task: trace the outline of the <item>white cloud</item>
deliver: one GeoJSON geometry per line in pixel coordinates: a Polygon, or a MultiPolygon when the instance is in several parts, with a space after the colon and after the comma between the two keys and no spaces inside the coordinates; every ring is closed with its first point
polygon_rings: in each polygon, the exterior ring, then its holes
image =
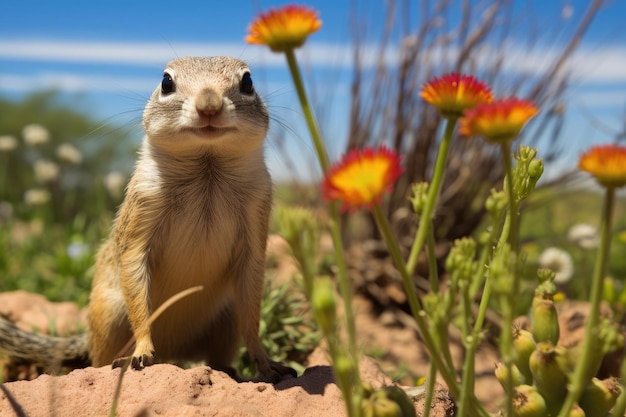
{"type": "MultiPolygon", "coordinates": [[[[4,90],[30,90],[49,87],[74,91],[83,90],[103,91],[113,85],[134,90],[153,90],[154,80],[127,78],[118,78],[96,75],[86,75],[84,68],[71,69],[72,64],[101,64],[136,67],[160,67],[169,60],[177,56],[202,55],[227,55],[240,57],[255,66],[269,69],[285,67],[285,58],[280,54],[271,53],[268,48],[235,43],[181,43],[93,42],[44,40],[0,40],[0,61],[4,61],[4,73],[0,73],[0,84],[4,90]],[[23,66],[24,62],[64,64],[66,73],[36,73],[32,75],[16,75],[16,69],[12,74],[5,72],[11,67],[10,62],[16,62],[23,66]]],[[[573,57],[569,68],[573,71],[575,82],[593,85],[620,83],[626,84],[626,46],[606,46],[595,48],[582,45],[573,57]]],[[[530,50],[520,44],[512,43],[506,47],[506,61],[505,70],[512,73],[532,75],[544,71],[560,52],[558,49],[535,48],[530,50]]],[[[353,52],[350,44],[311,43],[297,52],[303,57],[302,62],[312,66],[342,69],[349,69],[352,65],[353,52]]],[[[397,49],[389,47],[383,57],[379,56],[378,45],[363,45],[362,64],[366,67],[372,67],[382,61],[389,63],[397,62],[397,49]]],[[[476,53],[475,62],[477,67],[492,65],[494,57],[501,55],[497,49],[486,45],[476,53]]],[[[436,51],[428,57],[432,60],[442,60],[443,51],[436,51]]],[[[444,56],[450,56],[449,49],[444,56]]]]}
{"type": "Polygon", "coordinates": [[[156,86],[159,83],[153,79],[145,78],[121,77],[95,76],[65,72],[46,72],[33,75],[11,74],[4,74],[0,73],[0,85],[2,85],[2,90],[15,92],[41,90],[48,90],[52,89],[69,92],[82,92],[86,91],[95,92],[127,91],[140,93],[138,92],[152,91],[156,86]]]}
{"type": "Polygon", "coordinates": [[[27,61],[77,63],[87,64],[92,63],[118,65],[145,66],[162,65],[174,57],[191,56],[229,55],[246,59],[246,55],[270,65],[284,64],[284,58],[277,54],[271,54],[260,48],[249,48],[239,43],[171,43],[99,42],[62,41],[34,40],[0,40],[0,59],[10,61],[27,61]]]}

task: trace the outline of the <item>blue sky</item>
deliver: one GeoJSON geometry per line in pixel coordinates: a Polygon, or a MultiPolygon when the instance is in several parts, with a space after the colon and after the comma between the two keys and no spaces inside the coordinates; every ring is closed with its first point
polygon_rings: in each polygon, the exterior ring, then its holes
{"type": "MultiPolygon", "coordinates": [[[[231,55],[240,57],[251,64],[257,87],[281,122],[289,127],[288,150],[293,155],[313,156],[282,56],[270,53],[264,47],[248,45],[243,41],[247,26],[257,13],[282,3],[262,0],[149,2],[145,1],[71,1],[55,2],[36,0],[25,2],[10,0],[3,5],[3,15],[0,27],[0,96],[18,99],[32,91],[54,88],[64,92],[96,120],[105,123],[132,124],[139,120],[145,100],[160,81],[163,65],[172,58],[185,55],[231,55]]],[[[566,129],[572,133],[574,152],[593,143],[610,141],[623,126],[626,113],[626,32],[622,29],[626,23],[626,0],[609,0],[594,21],[573,62],[575,86],[568,97],[571,112],[566,129]]],[[[314,35],[300,53],[305,72],[312,71],[318,80],[329,80],[328,90],[332,90],[332,109],[324,123],[326,130],[333,133],[331,152],[337,156],[345,139],[350,75],[349,48],[354,21],[360,21],[361,37],[367,42],[375,43],[387,2],[380,0],[312,0],[307,3],[319,11],[324,24],[322,30],[314,35]]],[[[553,48],[537,49],[534,54],[517,53],[516,70],[531,72],[545,62],[545,56],[552,53],[565,41],[567,33],[551,38],[555,25],[579,20],[589,1],[575,0],[517,0],[514,10],[520,21],[533,21],[539,37],[538,42],[550,43],[553,48]]],[[[270,142],[268,156],[273,175],[279,178],[285,175],[285,166],[270,142]]],[[[527,25],[512,29],[513,48],[528,41],[527,25]]],[[[327,100],[329,91],[322,91],[320,97],[327,100]]],[[[485,1],[473,1],[479,8],[485,1]]],[[[459,18],[451,13],[450,20],[459,18]]]]}

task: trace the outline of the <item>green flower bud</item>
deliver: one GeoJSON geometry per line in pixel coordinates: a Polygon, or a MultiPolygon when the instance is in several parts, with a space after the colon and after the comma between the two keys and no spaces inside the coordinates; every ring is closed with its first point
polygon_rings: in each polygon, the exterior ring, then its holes
{"type": "MultiPolygon", "coordinates": [[[[506,366],[501,363],[497,363],[494,373],[496,377],[504,388],[506,389],[507,385],[508,370],[506,366]]],[[[521,385],[525,383],[525,378],[520,371],[516,364],[512,364],[511,370],[512,372],[513,386],[516,387],[521,385]]]]}
{"type": "Polygon", "coordinates": [[[594,377],[586,387],[581,395],[579,402],[580,407],[584,410],[587,417],[605,417],[609,411],[615,404],[621,392],[621,388],[617,378],[612,377],[602,380],[594,377]]]}
{"type": "Polygon", "coordinates": [[[525,199],[534,189],[536,184],[543,172],[543,161],[539,159],[535,159],[538,151],[527,146],[520,146],[516,155],[515,156],[517,163],[513,171],[514,191],[518,201],[525,199]]]}
{"type": "Polygon", "coordinates": [[[556,273],[550,269],[546,268],[539,268],[537,272],[538,278],[540,284],[547,281],[554,281],[554,280],[556,273]]]}
{"type": "Polygon", "coordinates": [[[428,196],[428,190],[429,184],[426,182],[420,182],[412,185],[412,197],[409,198],[412,204],[415,213],[419,216],[421,215],[425,206],[428,196]]]}
{"type": "Polygon", "coordinates": [[[539,285],[534,289],[535,296],[539,296],[545,299],[552,299],[557,290],[554,280],[555,276],[556,276],[555,272],[549,269],[542,269],[544,268],[538,270],[537,275],[538,275],[539,285]]]}
{"type": "Polygon", "coordinates": [[[536,343],[532,335],[532,333],[526,330],[517,327],[513,329],[513,346],[516,354],[514,361],[518,369],[524,377],[527,384],[532,383],[532,375],[529,364],[529,358],[536,348],[536,343]]]}
{"type": "Polygon", "coordinates": [[[317,275],[318,269],[318,264],[316,260],[318,253],[319,240],[320,230],[319,221],[311,210],[301,207],[290,207],[280,206],[275,210],[276,216],[276,220],[279,232],[288,243],[294,256],[300,265],[303,275],[307,296],[311,295],[313,283],[313,277],[317,275]]]}
{"type": "Polygon", "coordinates": [[[535,183],[539,180],[542,175],[544,171],[544,164],[542,159],[537,159],[532,161],[531,161],[528,168],[528,174],[531,180],[535,183]]]}
{"type": "Polygon", "coordinates": [[[452,279],[459,285],[461,281],[467,283],[473,278],[478,267],[478,264],[474,261],[476,250],[476,242],[471,238],[462,238],[454,241],[454,243],[446,260],[446,271],[450,274],[452,279]]]}
{"type": "Polygon", "coordinates": [[[338,386],[343,387],[352,387],[354,380],[354,373],[355,369],[353,363],[345,353],[338,352],[333,359],[333,366],[338,386]]]}
{"type": "Polygon", "coordinates": [[[555,415],[560,408],[567,393],[567,388],[568,378],[566,373],[567,367],[567,357],[565,347],[555,346],[548,342],[539,342],[536,349],[531,355],[529,361],[530,369],[533,376],[534,385],[545,400],[548,412],[555,415]]]}
{"type": "Polygon", "coordinates": [[[335,290],[332,282],[327,276],[316,280],[314,284],[311,304],[315,317],[323,332],[327,335],[334,334],[336,327],[336,311],[335,290]]]}
{"type": "Polygon", "coordinates": [[[560,332],[556,308],[552,300],[534,298],[531,316],[531,332],[536,342],[549,342],[553,345],[556,345],[558,341],[560,332]]]}
{"type": "Polygon", "coordinates": [[[445,294],[438,292],[439,293],[429,292],[423,296],[422,300],[423,304],[423,312],[425,312],[428,318],[429,324],[432,330],[437,331],[442,329],[446,329],[449,325],[450,319],[446,307],[446,303],[444,299],[445,294]]]}
{"type": "Polygon", "coordinates": [[[521,385],[515,388],[512,396],[513,412],[513,417],[546,417],[547,414],[546,409],[546,404],[544,399],[540,394],[535,387],[528,385],[521,385]]]}
{"type": "Polygon", "coordinates": [[[491,194],[487,199],[485,203],[485,207],[487,211],[493,218],[498,218],[506,208],[508,204],[508,197],[506,193],[502,190],[498,191],[494,189],[491,189],[491,194]]]}
{"type": "Polygon", "coordinates": [[[624,343],[624,336],[618,325],[610,319],[604,317],[599,324],[600,332],[600,339],[602,342],[602,356],[623,349],[624,343]]]}

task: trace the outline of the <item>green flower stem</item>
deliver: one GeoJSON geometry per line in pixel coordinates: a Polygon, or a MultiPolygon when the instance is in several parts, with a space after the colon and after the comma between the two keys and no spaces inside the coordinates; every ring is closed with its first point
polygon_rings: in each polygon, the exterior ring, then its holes
{"type": "Polygon", "coordinates": [[[434,353],[439,351],[438,350],[422,314],[423,310],[419,300],[412,280],[409,274],[396,242],[392,234],[387,220],[379,204],[374,204],[374,215],[379,229],[387,246],[398,271],[400,272],[409,304],[414,317],[421,332],[428,350],[432,354],[432,358],[436,363],[437,367],[446,381],[449,385],[450,392],[454,395],[454,390],[458,394],[457,384],[453,375],[450,371],[444,364],[440,356],[434,353]]]}
{"type": "Polygon", "coordinates": [[[426,387],[426,394],[424,404],[424,408],[423,417],[430,417],[430,412],[433,396],[436,379],[437,369],[435,364],[431,362],[429,369],[429,373],[428,378],[426,382],[427,386],[426,387]]]}
{"type": "MultiPolygon", "coordinates": [[[[498,225],[499,221],[494,221],[488,238],[487,242],[482,249],[478,262],[478,269],[475,276],[472,280],[472,284],[470,290],[470,296],[473,300],[476,296],[482,283],[484,282],[484,286],[480,301],[479,308],[474,328],[474,335],[478,334],[482,329],[491,294],[491,281],[485,276],[487,261],[492,252],[493,244],[495,240],[498,229],[498,225]]],[[[477,344],[478,340],[474,340],[475,344],[477,344]]]]}
{"type": "MultiPolygon", "coordinates": [[[[401,275],[411,310],[424,341],[425,346],[431,355],[431,359],[446,383],[450,394],[455,398],[459,398],[460,390],[456,379],[454,370],[446,365],[438,351],[436,343],[432,336],[428,330],[428,326],[424,319],[425,315],[422,309],[413,284],[408,271],[396,242],[392,234],[387,220],[380,206],[377,203],[374,207],[374,215],[379,229],[386,243],[392,257],[401,275]]],[[[483,406],[472,394],[470,412],[470,416],[490,417],[490,415],[483,406]]]]}
{"type": "MultiPolygon", "coordinates": [[[[474,395],[474,378],[475,356],[471,352],[466,352],[461,384],[461,394],[459,403],[458,414],[460,416],[466,416],[468,410],[471,397],[474,395]]],[[[470,344],[471,340],[469,340],[470,344]]]]}
{"type": "MultiPolygon", "coordinates": [[[[505,169],[507,188],[509,199],[509,242],[512,252],[517,253],[518,249],[519,233],[519,220],[517,199],[515,195],[513,180],[513,171],[511,159],[511,144],[509,140],[501,144],[502,161],[505,169]]],[[[514,285],[514,290],[516,290],[518,286],[514,285]]],[[[515,277],[519,276],[516,272],[515,277]]],[[[514,282],[515,285],[518,282],[514,282]]]]}
{"type": "Polygon", "coordinates": [[[288,49],[285,53],[288,65],[297,93],[305,118],[317,155],[323,173],[326,172],[329,166],[329,161],[325,146],[308,99],[301,74],[296,58],[295,53],[293,49],[288,49]]]}
{"type": "MultiPolygon", "coordinates": [[[[463,371],[461,391],[461,404],[459,411],[466,409],[468,400],[474,391],[475,367],[475,357],[480,339],[480,335],[483,325],[491,293],[491,281],[487,278],[481,299],[478,314],[474,326],[472,335],[469,341],[469,345],[465,354],[465,359],[463,367],[463,371]]],[[[484,262],[480,264],[479,273],[484,275],[484,262]]],[[[462,412],[458,415],[464,415],[462,412]]]]}
{"type": "MultiPolygon", "coordinates": [[[[331,215],[330,227],[333,243],[335,249],[338,274],[339,286],[343,302],[348,335],[348,350],[350,359],[353,363],[354,377],[354,393],[349,392],[351,387],[341,387],[349,416],[361,416],[361,401],[363,397],[363,389],[360,379],[357,354],[355,321],[352,306],[352,289],[347,276],[347,269],[345,261],[343,242],[341,234],[339,206],[337,202],[331,202],[329,206],[331,215]]],[[[293,49],[288,49],[285,53],[288,65],[315,149],[323,173],[327,172],[329,165],[329,161],[325,145],[314,117],[306,92],[295,54],[293,49]]]]}
{"type": "MultiPolygon", "coordinates": [[[[501,303],[503,322],[501,333],[501,340],[500,347],[503,361],[507,371],[507,377],[505,383],[505,390],[507,393],[505,404],[505,415],[508,416],[512,415],[512,403],[513,381],[512,377],[513,373],[512,369],[513,363],[513,344],[512,335],[513,317],[514,313],[513,308],[513,295],[518,293],[519,281],[519,275],[516,256],[513,268],[513,279],[511,291],[503,297],[507,298],[501,303]]],[[[519,227],[518,206],[513,183],[513,171],[511,159],[511,142],[507,140],[501,144],[501,151],[502,159],[505,171],[505,178],[509,201],[508,228],[503,229],[503,235],[506,236],[508,231],[508,241],[512,252],[517,256],[518,245],[519,227]]],[[[501,240],[500,244],[504,244],[501,240]]]]}
{"type": "Polygon", "coordinates": [[[417,265],[418,256],[422,249],[426,240],[433,213],[439,193],[444,174],[446,161],[449,148],[457,121],[457,118],[448,118],[442,139],[440,143],[433,173],[432,179],[428,188],[428,194],[425,205],[420,217],[419,228],[406,265],[409,274],[412,275],[417,265]]]}
{"type": "Polygon", "coordinates": [[[606,274],[610,245],[615,189],[608,186],[605,196],[601,221],[600,247],[596,261],[591,285],[590,310],[585,332],[586,336],[583,341],[582,349],[574,373],[570,390],[558,417],[567,417],[571,409],[578,400],[582,392],[592,375],[590,375],[593,356],[598,354],[597,338],[599,317],[599,309],[603,294],[603,284],[606,274]]]}
{"type": "Polygon", "coordinates": [[[439,293],[439,281],[437,264],[436,253],[436,244],[433,226],[432,227],[432,222],[430,222],[428,235],[427,240],[428,257],[429,273],[429,280],[431,287],[431,291],[435,293],[439,293]]]}

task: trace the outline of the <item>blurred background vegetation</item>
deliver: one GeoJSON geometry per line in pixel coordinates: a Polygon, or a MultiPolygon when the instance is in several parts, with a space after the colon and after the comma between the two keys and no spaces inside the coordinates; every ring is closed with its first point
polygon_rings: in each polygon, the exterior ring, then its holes
{"type": "Polygon", "coordinates": [[[0,288],[4,291],[19,289],[42,293],[54,300],[70,300],[85,305],[91,281],[90,269],[95,251],[109,229],[115,209],[121,200],[126,182],[133,165],[136,140],[130,140],[128,127],[108,126],[63,103],[56,92],[41,92],[32,95],[19,102],[0,99],[0,288]]]}

